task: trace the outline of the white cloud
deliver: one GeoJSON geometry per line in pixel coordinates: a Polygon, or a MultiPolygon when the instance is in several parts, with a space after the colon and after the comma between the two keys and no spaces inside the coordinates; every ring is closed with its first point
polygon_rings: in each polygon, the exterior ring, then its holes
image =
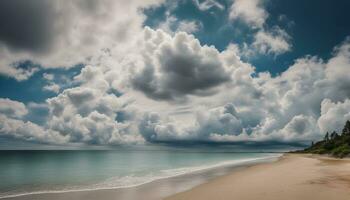
{"type": "Polygon", "coordinates": [[[188,33],[194,33],[201,29],[203,25],[198,21],[193,21],[183,20],[181,21],[180,21],[178,26],[177,31],[182,31],[188,33]]]}
{"type": "Polygon", "coordinates": [[[290,120],[280,132],[282,139],[283,140],[290,141],[297,140],[306,141],[314,139],[319,139],[322,134],[320,133],[318,128],[316,124],[316,120],[313,117],[309,116],[300,115],[296,115],[290,120]]]}
{"type": "Polygon", "coordinates": [[[26,80],[39,70],[39,68],[38,67],[34,67],[27,69],[22,68],[18,67],[18,64],[16,64],[15,60],[11,61],[11,63],[2,63],[8,60],[5,58],[1,61],[0,59],[0,74],[16,79],[17,81],[21,81],[26,80]]]}
{"type": "Polygon", "coordinates": [[[229,15],[229,19],[233,21],[238,19],[241,20],[250,25],[257,28],[261,28],[264,24],[268,16],[268,14],[262,6],[263,3],[262,0],[234,0],[232,5],[231,6],[229,15]]]}
{"type": "Polygon", "coordinates": [[[54,74],[47,73],[43,73],[43,77],[45,80],[52,81],[54,78],[54,74]]]}
{"type": "Polygon", "coordinates": [[[79,142],[97,144],[110,144],[129,143],[142,142],[141,136],[132,133],[133,125],[124,121],[117,121],[116,119],[120,113],[125,112],[131,114],[131,111],[125,111],[127,103],[122,100],[113,94],[108,94],[108,90],[111,86],[106,81],[102,88],[98,81],[98,73],[95,78],[88,75],[94,76],[97,74],[91,74],[90,71],[97,70],[91,66],[83,69],[81,74],[76,78],[82,81],[87,81],[91,80],[92,83],[96,83],[92,86],[84,82],[81,86],[65,90],[56,97],[47,100],[50,111],[48,122],[48,128],[68,137],[70,142],[79,142]]]}
{"type": "Polygon", "coordinates": [[[169,15],[167,15],[165,20],[161,23],[159,24],[158,29],[162,29],[164,31],[168,33],[172,33],[175,32],[175,26],[178,22],[178,20],[175,16],[169,15]]]}
{"type": "Polygon", "coordinates": [[[1,115],[0,116],[0,135],[13,137],[13,138],[30,141],[35,142],[45,143],[58,144],[67,144],[68,142],[67,137],[64,136],[56,132],[49,129],[48,130],[38,125],[31,122],[25,122],[21,120],[5,117],[7,116],[1,115]]]}
{"type": "Polygon", "coordinates": [[[169,119],[162,118],[158,113],[150,112],[146,113],[145,113],[139,122],[139,124],[138,128],[140,133],[145,139],[146,140],[150,142],[165,141],[172,141],[176,142],[176,140],[186,139],[190,138],[188,134],[185,130],[181,130],[177,128],[177,124],[169,119]]]}
{"type": "Polygon", "coordinates": [[[286,32],[278,27],[275,27],[272,31],[268,31],[262,30],[258,31],[254,37],[254,41],[252,44],[252,48],[256,51],[261,54],[272,54],[277,55],[282,54],[291,50],[290,37],[286,32]]]}
{"type": "Polygon", "coordinates": [[[7,116],[16,118],[20,118],[27,114],[28,112],[28,111],[25,105],[21,102],[11,100],[7,98],[0,98],[0,114],[3,114],[7,116]]]}
{"type": "Polygon", "coordinates": [[[199,137],[208,138],[211,134],[224,135],[228,133],[232,135],[238,135],[242,133],[243,129],[242,121],[239,117],[235,107],[233,104],[226,104],[225,106],[209,110],[202,110],[196,113],[196,124],[197,126],[195,131],[199,134],[199,137]]]}
{"type": "Polygon", "coordinates": [[[31,141],[35,142],[52,143],[58,144],[63,143],[67,143],[67,140],[61,135],[56,132],[50,130],[46,130],[46,129],[40,126],[29,121],[26,122],[22,120],[28,113],[28,109],[24,104],[20,102],[7,99],[0,98],[0,136],[4,136],[11,137],[18,139],[31,141]]]}
{"type": "Polygon", "coordinates": [[[170,34],[175,34],[173,33],[179,32],[194,33],[200,30],[203,26],[201,22],[196,20],[180,20],[174,16],[172,15],[167,15],[166,20],[159,24],[158,29],[161,29],[166,32],[170,34]]]}
{"type": "Polygon", "coordinates": [[[215,0],[205,0],[201,2],[198,1],[200,0],[193,0],[194,4],[198,7],[198,9],[202,11],[206,11],[212,8],[217,8],[221,10],[223,10],[225,7],[221,4],[215,0]]]}
{"type": "Polygon", "coordinates": [[[347,99],[343,102],[332,102],[332,101],[328,99],[324,99],[321,104],[321,115],[319,119],[318,120],[318,125],[323,133],[328,132],[336,131],[340,134],[344,125],[347,120],[350,120],[350,99],[347,99]]]}
{"type": "Polygon", "coordinates": [[[257,54],[268,54],[276,56],[290,51],[292,47],[290,35],[284,30],[277,26],[270,28],[266,28],[265,23],[269,15],[265,9],[263,0],[234,0],[230,10],[229,18],[233,21],[240,19],[252,28],[258,30],[254,34],[254,38],[252,44],[243,43],[241,50],[241,55],[248,58],[257,54]]]}
{"type": "Polygon", "coordinates": [[[47,81],[49,83],[47,84],[43,87],[44,92],[45,91],[49,91],[57,94],[57,92],[58,94],[61,88],[59,84],[58,86],[58,84],[54,82],[55,76],[54,74],[47,73],[43,73],[43,79],[47,81]]]}
{"type": "Polygon", "coordinates": [[[50,83],[50,84],[44,86],[43,89],[47,91],[50,91],[55,93],[59,93],[60,90],[60,86],[59,85],[54,83],[50,83]]]}

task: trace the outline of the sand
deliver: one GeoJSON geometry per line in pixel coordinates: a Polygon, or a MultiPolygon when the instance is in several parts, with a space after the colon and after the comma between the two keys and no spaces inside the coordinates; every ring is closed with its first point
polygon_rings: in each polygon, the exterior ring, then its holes
{"type": "Polygon", "coordinates": [[[261,164],[249,167],[218,178],[198,186],[190,190],[170,196],[166,200],[235,200],[350,200],[350,161],[322,157],[309,155],[286,154],[278,161],[273,163],[261,164]]]}

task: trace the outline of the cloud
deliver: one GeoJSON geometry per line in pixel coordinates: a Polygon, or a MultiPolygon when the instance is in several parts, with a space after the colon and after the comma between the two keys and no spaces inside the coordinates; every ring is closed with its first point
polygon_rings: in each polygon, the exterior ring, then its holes
{"type": "MultiPolygon", "coordinates": [[[[320,139],[326,131],[334,130],[338,131],[349,117],[350,110],[348,105],[350,96],[346,91],[348,84],[346,84],[347,73],[338,73],[350,65],[350,55],[349,40],[347,40],[334,49],[333,57],[328,60],[324,61],[316,57],[307,56],[296,60],[294,64],[286,71],[279,76],[273,77],[267,72],[258,74],[255,78],[247,73],[249,77],[228,92],[225,90],[221,91],[224,95],[217,94],[210,97],[211,101],[221,101],[223,96],[229,99],[229,103],[209,110],[207,106],[197,107],[198,110],[193,123],[180,123],[173,119],[169,119],[153,113],[154,118],[146,118],[153,126],[148,126],[147,136],[152,136],[152,142],[156,142],[158,138],[162,138],[162,142],[180,141],[243,142],[249,141],[256,142],[270,141],[307,143],[312,140],[320,139]]],[[[146,136],[146,140],[151,139],[146,136]]]]}
{"type": "Polygon", "coordinates": [[[6,115],[7,116],[16,118],[20,118],[28,114],[28,111],[25,105],[21,102],[11,100],[7,98],[0,98],[0,114],[6,115]]]}
{"type": "Polygon", "coordinates": [[[8,99],[1,99],[0,118],[0,134],[7,137],[12,137],[17,139],[30,141],[34,142],[56,144],[97,144],[97,145],[133,143],[139,143],[143,142],[143,138],[135,132],[136,126],[128,121],[133,112],[127,105],[127,100],[121,99],[114,94],[110,92],[112,82],[106,81],[108,74],[102,74],[99,67],[85,66],[79,75],[75,77],[75,81],[79,82],[78,86],[66,89],[55,97],[47,99],[46,105],[29,104],[31,113],[29,115],[30,119],[22,117],[28,114],[28,110],[23,103],[12,101],[8,99]],[[43,108],[48,109],[45,120],[35,115],[43,113],[43,108]],[[32,120],[42,124],[40,125],[28,120],[32,120]]]}
{"type": "Polygon", "coordinates": [[[173,33],[179,32],[194,33],[202,29],[203,25],[200,21],[196,20],[180,20],[174,16],[169,14],[167,14],[166,18],[163,22],[158,25],[158,29],[161,29],[166,32],[170,34],[175,34],[173,33]]]}
{"type": "Polygon", "coordinates": [[[22,140],[31,141],[37,143],[63,144],[67,144],[68,142],[67,137],[63,136],[57,132],[50,130],[45,129],[42,127],[36,124],[29,121],[25,122],[21,120],[5,117],[7,116],[1,115],[0,116],[0,135],[14,138],[22,140]]]}
{"type": "Polygon", "coordinates": [[[221,53],[211,46],[201,46],[198,40],[193,36],[182,32],[176,33],[173,37],[160,30],[156,31],[146,28],[144,32],[144,39],[139,47],[143,53],[141,66],[137,71],[133,72],[132,78],[132,84],[136,90],[141,91],[149,97],[156,99],[173,99],[182,98],[188,95],[206,95],[207,89],[214,89],[215,87],[230,81],[232,71],[237,67],[225,60],[225,53],[221,53]]]}
{"type": "Polygon", "coordinates": [[[219,52],[213,47],[203,46],[191,35],[181,32],[172,36],[160,30],[146,28],[135,43],[138,48],[134,48],[131,54],[127,54],[121,62],[110,66],[90,65],[83,67],[80,73],[74,77],[75,87],[66,89],[54,97],[47,100],[48,115],[43,125],[39,126],[23,117],[29,114],[23,103],[3,100],[6,109],[2,109],[0,129],[1,134],[25,140],[50,143],[114,145],[127,143],[162,142],[172,143],[191,142],[233,143],[244,142],[305,143],[321,138],[324,132],[339,128],[349,116],[348,74],[346,70],[350,63],[349,39],[334,48],[331,59],[323,60],[315,56],[306,56],[298,59],[284,72],[274,77],[268,72],[256,73],[253,67],[241,61],[237,55],[237,45],[230,44],[225,51],[219,52]],[[10,106],[17,109],[8,110],[10,106]]]}
{"type": "MultiPolygon", "coordinates": [[[[43,143],[112,145],[129,143],[158,142],[277,142],[302,143],[322,137],[323,132],[339,127],[348,116],[349,110],[350,86],[348,69],[350,65],[350,43],[348,39],[335,48],[330,59],[324,61],[316,56],[306,56],[298,59],[284,72],[274,77],[269,72],[257,73],[254,67],[240,59],[237,44],[230,44],[224,51],[219,51],[213,46],[202,45],[190,32],[197,31],[194,21],[178,21],[169,15],[169,22],[176,24],[169,32],[143,27],[144,17],[140,9],[160,4],[156,1],[149,2],[139,1],[118,2],[105,0],[101,2],[89,1],[74,1],[63,4],[57,1],[52,1],[30,7],[25,11],[20,9],[17,17],[21,18],[22,12],[40,12],[39,6],[48,6],[47,15],[57,15],[33,22],[48,29],[38,35],[50,34],[44,38],[36,38],[35,34],[22,43],[14,42],[12,37],[22,38],[18,35],[8,36],[0,35],[1,73],[23,80],[31,76],[40,67],[69,67],[80,62],[86,63],[67,89],[54,86],[56,77],[50,73],[42,76],[48,84],[43,88],[57,92],[56,96],[48,99],[44,105],[36,106],[7,99],[0,99],[0,134],[3,136],[43,143]],[[46,113],[44,119],[30,119],[36,109],[46,113]],[[30,59],[36,68],[22,68],[20,62],[30,59]],[[60,30],[55,31],[56,23],[60,30]],[[39,44],[31,46],[32,41],[39,44]]],[[[236,0],[231,7],[231,20],[240,20],[252,26],[256,33],[251,48],[259,53],[276,55],[289,51],[291,47],[289,34],[277,27],[270,29],[264,26],[268,15],[260,1],[244,1],[236,0]]],[[[206,10],[216,5],[213,1],[205,1],[200,9],[206,10]]],[[[17,31],[22,29],[26,32],[25,27],[15,27],[17,31]]],[[[35,13],[32,20],[42,13],[35,13]]]]}
{"type": "Polygon", "coordinates": [[[56,0],[37,0],[33,2],[27,2],[19,0],[5,0],[0,2],[0,73],[18,80],[24,80],[31,76],[35,71],[29,69],[25,70],[18,68],[18,63],[30,60],[33,64],[42,68],[48,68],[59,67],[68,68],[81,63],[90,63],[93,56],[99,57],[103,49],[119,49],[128,44],[124,42],[141,32],[144,16],[140,10],[150,6],[159,5],[160,1],[155,0],[147,1],[139,1],[135,0],[127,1],[115,1],[111,0],[93,1],[86,1],[82,0],[63,2],[56,0]]]}
{"type": "Polygon", "coordinates": [[[280,27],[275,27],[272,31],[268,31],[262,30],[258,31],[254,37],[254,41],[252,44],[252,48],[256,51],[261,54],[272,54],[277,55],[282,54],[291,50],[290,37],[284,30],[279,28],[280,27]]]}
{"type": "Polygon", "coordinates": [[[60,30],[61,27],[55,27],[55,24],[53,23],[55,14],[58,14],[54,4],[47,1],[34,1],[30,3],[23,3],[20,1],[3,0],[0,4],[0,27],[1,25],[0,34],[0,40],[11,50],[16,51],[31,50],[35,52],[40,52],[49,50],[55,32],[60,30]],[[10,18],[11,22],[8,21],[10,18]]]}
{"type": "Polygon", "coordinates": [[[41,126],[46,125],[47,121],[47,118],[49,111],[48,105],[45,103],[39,103],[29,102],[26,106],[28,110],[28,114],[23,117],[22,119],[25,121],[29,121],[33,123],[37,124],[41,126]]]}
{"type": "Polygon", "coordinates": [[[336,131],[340,134],[344,125],[347,120],[350,120],[350,99],[346,99],[345,101],[341,102],[332,102],[332,101],[328,99],[324,99],[321,104],[321,115],[319,119],[318,120],[318,127],[319,125],[321,131],[325,133],[325,132],[329,132],[336,131]]]}
{"type": "Polygon", "coordinates": [[[229,103],[222,107],[212,109],[208,111],[202,110],[196,113],[196,126],[194,131],[199,135],[199,138],[208,139],[212,134],[223,135],[229,133],[233,135],[237,135],[242,133],[243,127],[242,122],[237,115],[237,112],[234,105],[229,103]]]}
{"type": "Polygon", "coordinates": [[[291,42],[291,38],[289,34],[278,26],[275,26],[271,28],[267,28],[266,21],[269,16],[268,12],[264,8],[264,0],[234,0],[231,6],[230,10],[229,19],[232,21],[240,20],[247,24],[250,28],[258,30],[254,34],[253,41],[251,44],[243,43],[243,47],[241,49],[241,55],[248,58],[257,54],[261,54],[263,55],[270,54],[276,56],[290,51],[292,46],[291,42]]]}
{"type": "Polygon", "coordinates": [[[60,89],[60,86],[59,85],[54,83],[50,83],[50,84],[44,86],[43,89],[44,90],[56,93],[59,93],[60,89]]]}
{"type": "Polygon", "coordinates": [[[0,98],[0,136],[12,137],[13,138],[35,142],[49,143],[53,143],[58,144],[67,142],[65,138],[56,132],[50,130],[46,130],[42,127],[36,124],[29,121],[23,121],[24,117],[29,114],[27,107],[23,103],[16,101],[11,100],[6,98],[7,99],[0,98]]]}
{"type": "MultiPolygon", "coordinates": [[[[48,128],[68,137],[68,140],[73,143],[80,142],[92,144],[113,144],[142,142],[142,138],[139,136],[132,133],[132,124],[130,124],[126,121],[119,122],[116,120],[120,112],[125,112],[127,102],[124,102],[116,96],[107,92],[109,88],[109,83],[105,82],[104,87],[96,83],[93,87],[86,83],[74,88],[67,89],[57,96],[47,100],[48,105],[50,110],[48,120],[48,128]]],[[[89,81],[84,78],[91,78],[90,80],[95,83],[99,82],[97,81],[99,75],[89,73],[94,70],[92,66],[83,69],[80,75],[75,78],[84,81],[89,81]],[[96,77],[89,77],[89,74],[96,77]]]]}
{"type": "Polygon", "coordinates": [[[46,80],[50,81],[54,80],[54,74],[47,73],[43,73],[43,78],[46,80]]]}
{"type": "Polygon", "coordinates": [[[189,33],[194,33],[201,29],[203,25],[202,24],[202,23],[198,21],[194,21],[182,20],[179,24],[177,30],[177,31],[189,33]]]}
{"type": "Polygon", "coordinates": [[[333,96],[337,99],[334,99],[338,101],[345,99],[343,98],[348,97],[350,96],[350,74],[348,73],[350,61],[350,37],[347,37],[345,41],[341,44],[336,47],[333,52],[333,57],[328,61],[326,70],[325,71],[326,80],[325,80],[319,84],[324,84],[328,86],[333,86],[337,88],[337,90],[335,91],[329,91],[330,93],[334,93],[338,94],[333,96]],[[336,98],[337,96],[342,97],[340,98],[336,98]]]}
{"type": "Polygon", "coordinates": [[[206,11],[212,8],[216,8],[220,10],[224,10],[225,8],[226,7],[215,0],[207,0],[200,2],[198,1],[200,0],[193,0],[194,4],[196,5],[198,9],[202,11],[206,11]]]}
{"type": "Polygon", "coordinates": [[[61,88],[61,86],[54,82],[55,76],[54,74],[47,73],[43,73],[43,79],[47,82],[49,83],[47,84],[43,87],[44,92],[45,91],[47,91],[52,92],[58,94],[61,88]]]}
{"type": "Polygon", "coordinates": [[[229,19],[233,21],[237,20],[241,20],[246,23],[253,27],[260,28],[263,26],[268,16],[268,14],[262,6],[263,2],[260,0],[234,0],[233,4],[231,6],[229,15],[229,19]]]}
{"type": "MultiPolygon", "coordinates": [[[[31,66],[31,68],[27,69],[19,67],[20,63],[21,62],[17,62],[13,61],[10,65],[10,63],[3,63],[6,65],[1,65],[0,68],[0,74],[9,77],[16,79],[17,81],[21,81],[26,80],[39,70],[39,68],[34,66],[31,66]]],[[[5,61],[8,59],[6,58],[5,57],[3,61],[5,61]]],[[[1,61],[0,59],[0,64],[2,64],[1,61]]]]}
{"type": "Polygon", "coordinates": [[[184,139],[188,139],[188,137],[187,133],[183,130],[179,130],[176,125],[176,124],[166,119],[162,119],[160,115],[156,113],[148,112],[143,115],[143,116],[138,124],[138,128],[140,133],[146,141],[151,142],[172,141],[176,142],[177,140],[184,139]],[[181,135],[185,135],[182,138],[181,135]]]}
{"type": "Polygon", "coordinates": [[[318,127],[316,126],[316,122],[314,118],[310,116],[298,115],[292,118],[285,126],[280,132],[282,139],[287,141],[294,140],[309,141],[307,140],[317,139],[322,135],[319,131],[318,127]]]}

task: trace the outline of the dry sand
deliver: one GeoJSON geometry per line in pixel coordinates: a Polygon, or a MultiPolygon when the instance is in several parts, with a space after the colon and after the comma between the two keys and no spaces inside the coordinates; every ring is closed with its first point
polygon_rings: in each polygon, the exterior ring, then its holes
{"type": "Polygon", "coordinates": [[[309,155],[285,154],[278,162],[257,165],[249,167],[215,179],[192,189],[166,198],[168,200],[261,200],[350,200],[350,160],[342,160],[309,155]]]}

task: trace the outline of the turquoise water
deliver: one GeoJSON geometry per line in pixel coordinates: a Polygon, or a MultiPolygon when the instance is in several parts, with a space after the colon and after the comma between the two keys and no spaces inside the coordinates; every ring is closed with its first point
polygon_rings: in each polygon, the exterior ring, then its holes
{"type": "Polygon", "coordinates": [[[272,154],[252,153],[215,152],[199,150],[200,151],[174,150],[95,150],[49,151],[0,151],[0,197],[29,193],[54,192],[76,190],[87,190],[107,188],[129,187],[149,182],[155,180],[193,172],[199,170],[227,165],[232,165],[254,160],[258,158],[273,156],[272,154]]]}

